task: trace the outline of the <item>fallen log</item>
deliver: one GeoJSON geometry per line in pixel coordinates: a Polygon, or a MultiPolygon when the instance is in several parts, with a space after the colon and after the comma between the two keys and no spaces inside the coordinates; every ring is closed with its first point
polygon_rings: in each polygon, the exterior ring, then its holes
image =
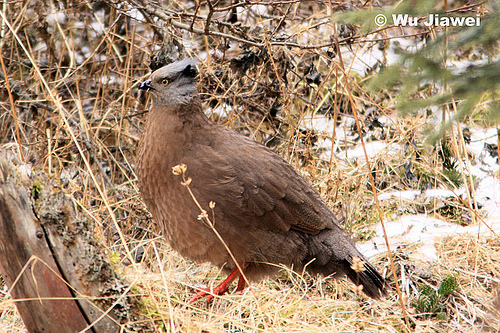
{"type": "Polygon", "coordinates": [[[33,173],[15,161],[11,154],[0,153],[0,272],[16,305],[28,332],[153,332],[153,322],[144,319],[138,305],[138,297],[131,295],[130,287],[117,276],[102,248],[92,237],[92,222],[76,209],[74,201],[64,190],[56,179],[48,177],[43,172],[33,173]]]}

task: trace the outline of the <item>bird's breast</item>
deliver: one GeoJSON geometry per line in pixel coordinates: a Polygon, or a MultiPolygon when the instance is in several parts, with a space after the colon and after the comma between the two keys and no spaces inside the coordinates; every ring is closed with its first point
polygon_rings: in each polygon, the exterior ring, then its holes
{"type": "Polygon", "coordinates": [[[185,163],[184,158],[193,144],[192,136],[194,131],[186,129],[186,125],[175,119],[154,119],[148,119],[148,123],[139,144],[137,163],[136,169],[142,198],[155,221],[160,225],[164,236],[173,248],[185,256],[198,261],[206,261],[208,248],[198,246],[201,241],[213,243],[212,236],[209,241],[201,231],[205,229],[197,217],[200,213],[186,187],[182,185],[183,177],[173,174],[172,167],[181,163],[185,163]]]}

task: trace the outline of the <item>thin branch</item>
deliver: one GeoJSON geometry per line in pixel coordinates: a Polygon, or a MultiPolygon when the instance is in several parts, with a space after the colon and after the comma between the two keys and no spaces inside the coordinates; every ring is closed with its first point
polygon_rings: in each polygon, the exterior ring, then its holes
{"type": "MultiPolygon", "coordinates": [[[[364,154],[369,177],[375,202],[382,228],[391,269],[394,281],[405,323],[405,327],[406,331],[410,332],[410,321],[404,302],[402,292],[400,287],[392,253],[383,217],[382,209],[381,209],[377,194],[377,190],[370,162],[364,141],[362,130],[358,115],[358,112],[354,105],[355,105],[350,87],[349,77],[345,71],[345,69],[341,53],[339,51],[339,69],[344,73],[346,91],[348,95],[352,112],[355,118],[356,127],[359,134],[360,141],[363,149],[364,154]]],[[[334,26],[335,33],[332,37],[332,42],[339,50],[340,48],[336,35],[336,29],[334,26]]]]}

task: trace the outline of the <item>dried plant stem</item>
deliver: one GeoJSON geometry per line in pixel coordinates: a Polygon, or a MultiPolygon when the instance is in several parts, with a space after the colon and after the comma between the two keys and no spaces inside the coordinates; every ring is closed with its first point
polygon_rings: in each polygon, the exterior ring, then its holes
{"type": "MultiPolygon", "coordinates": [[[[386,245],[388,257],[390,262],[391,269],[394,279],[395,285],[404,319],[405,321],[405,330],[409,332],[411,331],[409,317],[404,302],[397,275],[393,257],[388,238],[383,217],[383,215],[377,195],[377,191],[369,159],[364,142],[362,130],[360,122],[359,123],[358,113],[354,105],[354,100],[350,88],[349,81],[349,77],[346,72],[343,63],[341,54],[339,51],[339,65],[345,79],[345,85],[349,98],[351,109],[355,119],[357,129],[362,145],[371,185],[373,194],[382,228],[386,245]]],[[[334,26],[335,33],[333,36],[333,40],[337,48],[340,49],[340,46],[336,37],[337,33],[336,30],[336,26],[334,26]]]]}
{"type": "Polygon", "coordinates": [[[234,256],[232,252],[208,216],[205,209],[202,208],[199,202],[196,198],[189,185],[190,178],[186,179],[185,175],[182,173],[182,177],[184,185],[187,189],[191,197],[199,209],[200,211],[200,216],[202,220],[206,223],[216,235],[223,245],[233,261],[237,267],[241,275],[244,279],[247,284],[250,284],[249,281],[244,273],[243,269],[234,256]]]}
{"type": "Polygon", "coordinates": [[[0,10],[0,14],[17,41],[19,45],[23,50],[33,66],[38,77],[47,91],[51,100],[55,104],[58,111],[66,126],[66,130],[72,139],[73,142],[77,148],[80,155],[93,181],[95,186],[104,202],[106,207],[115,226],[123,246],[133,266],[135,265],[135,261],[129,249],[125,238],[117,221],[114,213],[108,201],[107,196],[99,184],[89,163],[75,135],[65,114],[65,109],[61,103],[60,99],[55,95],[42,74],[36,62],[33,58],[31,54],[26,48],[19,37],[12,28],[12,27],[2,12],[0,10]]]}
{"type": "MultiPolygon", "coordinates": [[[[457,121],[452,102],[444,113],[454,133],[455,143],[448,132],[446,147],[459,159],[464,189],[449,188],[454,176],[440,170],[443,159],[437,147],[424,144],[434,108],[404,117],[398,116],[398,86],[378,91],[368,89],[370,80],[384,79],[383,68],[394,64],[397,40],[406,39],[398,47],[412,53],[412,45],[424,45],[443,35],[441,29],[421,26],[410,28],[388,25],[379,28],[362,21],[362,29],[340,31],[339,12],[362,11],[373,4],[354,2],[282,0],[163,2],[161,7],[145,0],[61,3],[40,1],[3,1],[0,10],[0,41],[4,66],[0,61],[0,151],[9,150],[33,164],[33,172],[49,172],[72,197],[72,205],[94,221],[93,237],[105,246],[118,273],[135,282],[132,293],[143,296],[145,310],[162,330],[207,331],[272,331],[300,332],[369,330],[405,331],[400,302],[403,296],[412,329],[421,332],[436,324],[443,331],[497,330],[500,318],[489,311],[500,303],[495,280],[483,277],[500,276],[498,232],[491,209],[498,186],[486,187],[478,168],[495,177],[493,146],[482,148],[478,141],[496,144],[497,139],[482,134],[494,128],[489,122],[481,122],[492,97],[485,94],[472,117],[457,121]],[[149,98],[136,89],[147,75],[149,58],[170,49],[169,43],[183,45],[185,50],[177,49],[180,57],[197,57],[201,61],[199,90],[212,120],[250,136],[278,152],[308,177],[327,202],[341,208],[347,229],[368,248],[372,240],[382,254],[371,258],[384,270],[391,296],[381,301],[360,303],[345,280],[315,277],[282,266],[278,279],[265,279],[239,294],[223,297],[209,306],[183,305],[192,295],[191,283],[186,284],[185,276],[206,282],[207,274],[221,274],[210,264],[194,266],[168,246],[140,198],[134,163],[139,139],[145,123],[149,98]],[[413,256],[414,244],[394,249],[390,227],[396,223],[423,218],[420,212],[431,207],[436,219],[456,222],[464,211],[481,225],[480,236],[456,234],[434,239],[438,264],[430,266],[431,281],[415,273],[400,254],[413,256]],[[435,287],[444,277],[458,273],[459,290],[446,300],[447,321],[412,313],[420,282],[435,287]],[[367,171],[373,174],[393,257],[387,259],[383,236],[372,238],[380,213],[371,193],[373,187],[367,171]],[[423,190],[412,202],[391,196],[423,190]],[[359,137],[359,123],[370,162],[367,169],[359,137]],[[442,201],[426,188],[451,190],[442,201]],[[463,142],[461,131],[470,125],[471,143],[463,142]],[[399,278],[393,283],[392,258],[399,278]],[[331,40],[335,23],[340,36],[331,40]],[[358,113],[350,113],[354,98],[358,113]],[[396,294],[395,282],[403,294],[396,294]],[[135,258],[131,260],[124,243],[135,258]],[[344,65],[339,66],[339,52],[344,65]]],[[[0,331],[25,331],[9,295],[0,291],[0,331]]],[[[488,16],[491,7],[451,4],[441,13],[488,16]]],[[[432,85],[415,87],[418,99],[437,96],[446,86],[432,85]]],[[[475,64],[476,53],[463,54],[448,47],[446,52],[460,61],[475,64]]],[[[219,230],[217,208],[207,210],[212,226],[219,230]]],[[[393,3],[382,3],[372,8],[388,15],[393,3]]],[[[210,222],[201,218],[199,228],[210,228],[210,222]]],[[[220,279],[214,277],[207,286],[215,288],[220,279]]],[[[208,229],[221,249],[219,238],[208,229]]]]}
{"type": "MultiPolygon", "coordinates": [[[[187,167],[184,165],[173,166],[174,174],[181,175],[182,177],[182,183],[187,189],[191,197],[200,211],[199,217],[208,225],[215,234],[225,248],[228,253],[238,269],[240,275],[244,280],[247,285],[250,286],[250,282],[246,276],[242,267],[238,261],[237,261],[229,247],[215,227],[214,223],[210,219],[205,209],[204,209],[196,198],[189,185],[191,182],[191,178],[186,178],[185,173],[187,167]],[[180,173],[174,169],[180,166],[180,173]]],[[[260,307],[260,303],[257,303],[262,314],[266,313],[260,307]]],[[[211,209],[215,208],[215,203],[211,202],[211,209]]],[[[274,328],[269,325],[268,329],[274,332],[274,328]]],[[[250,290],[253,295],[253,292],[250,288],[250,290]]],[[[254,295],[255,299],[258,298],[254,295]]]]}
{"type": "MultiPolygon", "coordinates": [[[[171,332],[175,332],[176,331],[175,326],[173,310],[171,302],[171,294],[169,290],[168,284],[166,280],[165,273],[163,267],[163,265],[160,258],[161,258],[159,253],[155,242],[152,242],[155,255],[157,259],[158,265],[160,272],[163,284],[165,287],[166,292],[166,296],[168,300],[168,308],[170,320],[169,319],[169,324],[171,332]]],[[[167,326],[164,319],[162,318],[164,322],[165,326],[167,326]]]]}
{"type": "MultiPolygon", "coordinates": [[[[15,103],[13,98],[9,81],[9,77],[5,65],[3,58],[4,57],[0,55],[0,61],[2,68],[3,73],[4,73],[6,89],[8,93],[10,104],[11,106],[13,121],[14,119],[16,137],[18,146],[20,160],[24,163],[24,159],[22,145],[20,135],[19,126],[17,118],[17,115],[15,107],[15,103]]],[[[3,47],[3,44],[4,43],[0,44],[0,51],[3,47]]],[[[3,21],[6,22],[6,20],[3,21]]],[[[3,12],[2,15],[3,17],[3,12]]]]}

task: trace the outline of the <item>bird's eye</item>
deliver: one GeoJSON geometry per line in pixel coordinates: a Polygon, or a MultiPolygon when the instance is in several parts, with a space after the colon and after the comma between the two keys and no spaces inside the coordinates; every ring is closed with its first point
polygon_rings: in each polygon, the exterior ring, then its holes
{"type": "Polygon", "coordinates": [[[167,85],[168,84],[168,80],[167,79],[163,79],[161,83],[164,85],[167,85]]]}

